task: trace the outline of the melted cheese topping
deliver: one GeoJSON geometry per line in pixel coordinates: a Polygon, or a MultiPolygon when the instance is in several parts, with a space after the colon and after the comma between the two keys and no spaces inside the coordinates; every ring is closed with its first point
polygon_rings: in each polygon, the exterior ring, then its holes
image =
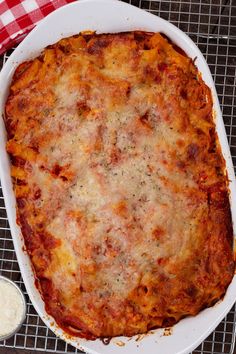
{"type": "Polygon", "coordinates": [[[7,148],[12,157],[19,220],[48,311],[64,329],[77,335],[92,338],[99,336],[131,335],[176,322],[183,316],[196,313],[204,306],[212,304],[222,296],[232,277],[234,265],[231,246],[232,234],[226,176],[212,117],[212,101],[210,91],[204,83],[192,61],[159,34],[135,32],[127,34],[79,36],[68,38],[45,50],[41,57],[22,65],[17,69],[6,106],[6,123],[10,138],[7,148]]]}

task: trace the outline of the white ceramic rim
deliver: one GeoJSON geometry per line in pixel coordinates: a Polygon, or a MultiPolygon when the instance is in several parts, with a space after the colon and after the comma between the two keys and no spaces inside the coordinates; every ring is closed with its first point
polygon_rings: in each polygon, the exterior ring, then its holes
{"type": "MultiPolygon", "coordinates": [[[[211,89],[213,97],[216,127],[224,158],[226,162],[226,167],[230,182],[229,186],[231,206],[234,230],[236,234],[236,184],[233,166],[217,95],[210,71],[202,54],[189,37],[169,22],[126,3],[115,0],[81,0],[65,6],[48,15],[24,40],[11,55],[0,74],[0,110],[3,114],[5,101],[8,91],[8,87],[14,71],[18,64],[32,57],[36,57],[46,45],[54,43],[61,38],[75,34],[83,30],[95,30],[99,33],[116,32],[135,30],[160,31],[164,33],[192,58],[198,57],[195,62],[204,80],[211,89]]],[[[69,336],[55,324],[54,320],[45,312],[44,305],[35,284],[34,276],[29,258],[22,248],[24,244],[20,229],[16,223],[15,198],[10,177],[9,160],[5,149],[6,135],[4,124],[1,118],[0,123],[0,175],[6,207],[14,244],[18,260],[27,291],[36,310],[44,322],[56,335],[80,349],[92,354],[110,354],[111,350],[115,354],[134,354],[144,352],[151,354],[158,352],[169,354],[186,354],[198,346],[215,328],[234,304],[236,297],[236,276],[232,281],[223,300],[211,308],[205,310],[195,317],[187,318],[181,321],[174,327],[172,337],[165,337],[162,330],[156,330],[147,335],[138,343],[136,336],[129,339],[122,337],[112,339],[108,346],[104,346],[100,340],[90,341],[69,336]],[[125,344],[122,348],[117,342],[125,344]]]]}

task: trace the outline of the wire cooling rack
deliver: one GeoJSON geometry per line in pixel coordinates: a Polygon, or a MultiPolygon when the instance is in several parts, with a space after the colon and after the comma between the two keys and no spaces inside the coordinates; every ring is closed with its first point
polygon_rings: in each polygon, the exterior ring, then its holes
{"type": "MultiPolygon", "coordinates": [[[[171,22],[188,34],[199,47],[207,60],[215,82],[220,102],[227,134],[233,159],[234,166],[236,170],[236,0],[161,0],[157,1],[151,0],[126,0],[126,1],[161,17],[171,22]]],[[[27,295],[21,276],[15,254],[1,188],[0,190],[0,273],[14,280],[24,291],[27,301],[27,316],[25,322],[19,332],[12,338],[0,343],[0,347],[10,347],[61,353],[81,353],[79,351],[59,339],[45,326],[36,313],[27,295]]],[[[236,310],[234,306],[231,311],[212,334],[192,353],[196,354],[234,354],[236,310]]],[[[3,65],[10,54],[9,51],[2,59],[3,65]]]]}

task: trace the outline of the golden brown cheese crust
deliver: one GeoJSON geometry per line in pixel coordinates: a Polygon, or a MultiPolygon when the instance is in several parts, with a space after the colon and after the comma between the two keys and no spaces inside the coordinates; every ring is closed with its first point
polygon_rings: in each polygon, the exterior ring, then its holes
{"type": "Polygon", "coordinates": [[[192,60],[160,34],[133,32],[116,34],[80,35],[64,39],[45,49],[41,56],[19,66],[15,72],[6,106],[5,120],[8,133],[7,149],[11,157],[13,178],[18,208],[18,219],[47,310],[65,331],[81,337],[92,338],[143,333],[153,328],[174,324],[186,315],[195,315],[202,309],[213,304],[223,296],[233,276],[234,268],[232,245],[233,236],[225,167],[213,121],[211,92],[203,81],[192,60]]]}

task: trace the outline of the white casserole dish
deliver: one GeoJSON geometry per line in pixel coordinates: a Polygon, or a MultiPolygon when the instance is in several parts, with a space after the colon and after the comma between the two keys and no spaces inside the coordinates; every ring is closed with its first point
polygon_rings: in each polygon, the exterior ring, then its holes
{"type": "MultiPolygon", "coordinates": [[[[144,30],[164,33],[192,58],[197,58],[195,62],[206,84],[211,88],[214,102],[214,108],[217,131],[225,160],[230,183],[232,216],[234,225],[234,234],[236,234],[236,185],[233,167],[217,95],[209,69],[200,51],[187,35],[165,20],[125,3],[114,0],[80,0],[59,9],[47,17],[30,33],[9,58],[0,75],[0,112],[4,114],[4,108],[10,82],[16,67],[22,62],[38,55],[45,46],[56,42],[60,39],[77,33],[84,30],[95,30],[99,33],[118,32],[133,30],[144,30]]],[[[173,354],[180,354],[189,353],[203,341],[224,317],[235,302],[236,296],[236,276],[233,280],[224,299],[211,308],[205,310],[195,317],[186,318],[173,327],[171,335],[165,337],[163,329],[153,331],[141,339],[137,337],[127,338],[121,337],[112,339],[106,347],[101,340],[89,341],[83,339],[70,337],[57,327],[54,321],[45,311],[43,302],[35,285],[35,281],[29,258],[23,250],[23,241],[20,230],[16,223],[15,198],[12,187],[9,160],[5,149],[6,133],[3,121],[0,118],[0,174],[7,212],[15,248],[22,275],[30,298],[37,312],[48,327],[57,335],[71,344],[89,353],[110,354],[128,354],[143,353],[152,354],[156,353],[173,354]]]]}

